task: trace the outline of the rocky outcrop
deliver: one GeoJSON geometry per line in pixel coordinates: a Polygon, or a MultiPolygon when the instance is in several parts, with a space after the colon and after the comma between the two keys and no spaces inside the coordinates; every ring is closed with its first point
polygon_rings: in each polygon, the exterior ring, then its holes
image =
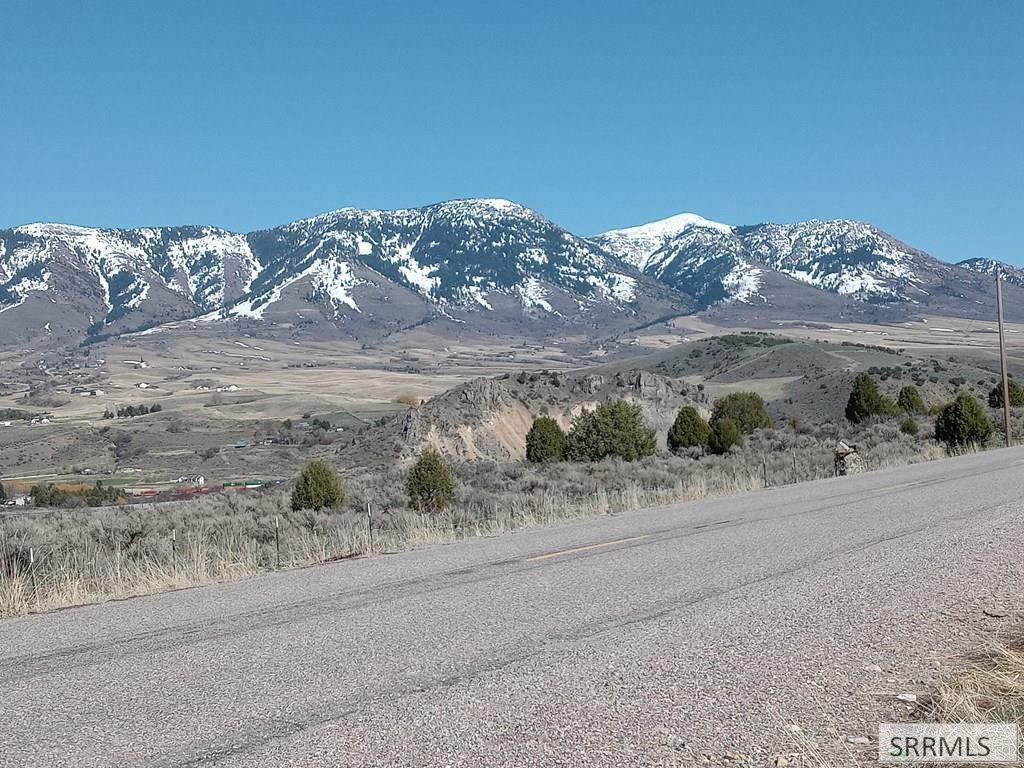
{"type": "Polygon", "coordinates": [[[639,402],[645,421],[655,429],[661,441],[682,405],[692,405],[707,413],[712,400],[702,389],[683,380],[638,369],[603,374],[590,372],[528,371],[469,381],[382,425],[372,428],[353,445],[343,450],[346,459],[363,463],[367,455],[381,461],[390,453],[391,460],[407,461],[416,456],[425,445],[431,445],[446,455],[469,460],[480,459],[505,460],[522,458],[525,450],[525,436],[534,418],[543,415],[554,417],[567,428],[578,411],[605,400],[624,398],[639,402]],[[389,451],[373,450],[373,446],[390,446],[389,451]]]}

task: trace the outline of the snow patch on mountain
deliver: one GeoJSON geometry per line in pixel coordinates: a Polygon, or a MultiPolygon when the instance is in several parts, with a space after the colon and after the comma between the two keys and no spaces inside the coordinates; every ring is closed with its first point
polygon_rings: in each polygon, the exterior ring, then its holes
{"type": "Polygon", "coordinates": [[[763,270],[746,264],[737,264],[724,275],[722,283],[727,292],[726,301],[731,302],[749,303],[756,298],[762,298],[760,294],[763,270]]]}
{"type": "Polygon", "coordinates": [[[539,308],[549,313],[553,313],[554,311],[550,303],[546,300],[547,292],[541,282],[535,278],[528,278],[519,288],[518,292],[522,303],[525,308],[539,308]]]}

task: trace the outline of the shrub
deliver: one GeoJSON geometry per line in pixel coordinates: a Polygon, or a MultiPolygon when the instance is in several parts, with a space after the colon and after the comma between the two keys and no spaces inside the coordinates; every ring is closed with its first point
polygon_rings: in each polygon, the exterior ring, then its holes
{"type": "Polygon", "coordinates": [[[993,433],[993,426],[979,401],[969,394],[960,393],[955,400],[944,407],[936,419],[935,430],[936,439],[945,443],[950,447],[963,447],[974,444],[983,445],[993,433]]]}
{"type": "Polygon", "coordinates": [[[735,392],[715,401],[712,409],[711,426],[717,421],[724,419],[730,419],[738,426],[742,433],[749,434],[759,428],[769,428],[773,426],[762,397],[755,392],[735,392]]]}
{"type": "Polygon", "coordinates": [[[454,477],[438,452],[432,448],[427,448],[410,471],[407,481],[407,490],[411,506],[419,512],[430,514],[438,513],[450,506],[454,490],[454,477]]]}
{"type": "Polygon", "coordinates": [[[395,402],[412,407],[418,407],[420,403],[419,397],[414,394],[408,393],[402,393],[395,397],[395,402]]]}
{"type": "Polygon", "coordinates": [[[710,435],[708,443],[708,448],[712,453],[721,454],[727,453],[732,447],[741,445],[743,441],[743,432],[738,422],[728,416],[710,422],[710,435]]]}
{"type": "MultiPolygon", "coordinates": [[[[1011,407],[1024,407],[1024,388],[1013,379],[1011,377],[1008,381],[1008,388],[1011,407]]],[[[1000,381],[989,393],[988,398],[988,405],[993,408],[1003,408],[1003,394],[1002,385],[1000,381]]]]}
{"type": "Polygon", "coordinates": [[[912,436],[916,436],[919,430],[917,422],[912,416],[908,416],[902,420],[900,424],[900,431],[905,434],[912,436]]]}
{"type": "Polygon", "coordinates": [[[120,489],[104,487],[101,481],[97,481],[93,487],[66,490],[49,483],[33,486],[30,490],[29,494],[33,504],[38,507],[59,508],[97,507],[118,504],[124,501],[124,494],[120,489]]]}
{"type": "Polygon", "coordinates": [[[868,373],[861,373],[855,378],[845,411],[846,418],[855,425],[865,422],[874,417],[883,417],[893,415],[895,408],[892,402],[881,394],[874,379],[868,373]]]}
{"type": "Polygon", "coordinates": [[[618,457],[630,462],[654,454],[656,449],[655,432],[643,423],[639,405],[623,400],[601,402],[594,411],[584,410],[576,417],[567,440],[566,457],[575,461],[598,461],[607,457],[618,457]]]}
{"type": "Polygon", "coordinates": [[[686,449],[707,445],[712,429],[693,406],[683,406],[679,411],[667,435],[668,448],[675,453],[681,453],[686,449]]]}
{"type": "Polygon", "coordinates": [[[897,399],[897,406],[908,415],[924,415],[927,411],[927,407],[917,387],[912,385],[906,385],[900,389],[897,399]]]}
{"type": "Polygon", "coordinates": [[[534,420],[533,424],[526,437],[526,459],[532,463],[555,462],[563,460],[565,454],[567,438],[566,434],[554,418],[543,416],[534,420]]]}
{"type": "Polygon", "coordinates": [[[343,503],[345,494],[343,486],[339,478],[323,461],[314,460],[307,465],[300,475],[291,496],[291,507],[293,511],[308,510],[318,511],[327,508],[339,507],[343,503]]]}

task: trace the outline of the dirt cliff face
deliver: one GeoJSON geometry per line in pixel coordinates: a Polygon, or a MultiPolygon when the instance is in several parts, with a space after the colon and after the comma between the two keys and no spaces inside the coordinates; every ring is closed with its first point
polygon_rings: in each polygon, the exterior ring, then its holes
{"type": "Polygon", "coordinates": [[[453,458],[466,459],[518,460],[524,458],[526,435],[536,417],[551,416],[568,430],[578,412],[606,400],[624,398],[638,403],[648,424],[656,430],[663,448],[666,433],[681,405],[693,405],[707,415],[712,400],[701,388],[685,381],[641,370],[628,370],[609,374],[543,371],[524,372],[468,382],[363,434],[355,443],[341,450],[342,460],[354,464],[372,464],[387,461],[409,461],[428,445],[453,458]]]}

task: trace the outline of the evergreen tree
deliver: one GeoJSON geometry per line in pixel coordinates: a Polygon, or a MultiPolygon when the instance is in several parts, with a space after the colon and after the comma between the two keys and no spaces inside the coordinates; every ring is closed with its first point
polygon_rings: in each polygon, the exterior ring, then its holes
{"type": "Polygon", "coordinates": [[[679,411],[667,435],[668,448],[675,453],[680,453],[689,448],[700,447],[707,445],[712,429],[693,406],[683,406],[679,411]]]}
{"type": "Polygon", "coordinates": [[[630,462],[654,454],[656,450],[655,432],[643,422],[639,405],[625,400],[615,400],[602,403],[593,411],[583,410],[575,419],[567,440],[566,457],[574,461],[598,461],[607,457],[618,457],[630,462]]]}
{"type": "Polygon", "coordinates": [[[738,422],[728,416],[710,422],[710,435],[708,443],[708,448],[712,453],[721,454],[727,453],[731,448],[742,444],[744,437],[743,432],[738,422]]]}
{"type": "MultiPolygon", "coordinates": [[[[1011,407],[1024,407],[1024,388],[1012,378],[1008,378],[1008,388],[1011,407]]],[[[988,399],[989,406],[993,408],[1003,408],[1003,391],[1001,381],[989,392],[988,399]]]]}
{"type": "Polygon", "coordinates": [[[566,434],[554,418],[544,416],[536,419],[526,437],[526,457],[529,462],[533,463],[554,462],[561,461],[564,457],[567,439],[566,434]]]}
{"type": "Polygon", "coordinates": [[[417,512],[432,514],[440,512],[450,506],[454,491],[454,477],[438,452],[431,447],[423,452],[410,472],[407,481],[407,490],[411,505],[417,512]]]}
{"type": "Polygon", "coordinates": [[[927,413],[927,407],[918,389],[915,385],[911,384],[905,386],[900,389],[897,399],[897,406],[909,416],[918,415],[923,415],[927,413]]]}
{"type": "Polygon", "coordinates": [[[296,511],[305,510],[319,510],[327,508],[338,507],[343,503],[345,495],[344,489],[340,479],[323,461],[315,460],[309,463],[302,472],[297,480],[291,496],[291,508],[296,511]]]}
{"type": "Polygon", "coordinates": [[[0,483],[0,502],[7,501],[7,496],[6,489],[2,483],[0,483]]]}
{"type": "Polygon", "coordinates": [[[756,429],[770,429],[773,425],[766,408],[763,398],[755,392],[735,392],[715,401],[712,409],[711,426],[717,421],[724,419],[732,419],[743,434],[750,434],[756,429]]]}
{"type": "Polygon", "coordinates": [[[942,409],[936,420],[935,427],[935,435],[937,439],[952,448],[960,448],[972,445],[983,446],[993,432],[993,426],[981,403],[974,397],[965,393],[961,393],[942,409]]]}
{"type": "Polygon", "coordinates": [[[846,418],[852,423],[857,424],[863,423],[874,417],[881,417],[893,415],[895,408],[892,402],[881,394],[876,381],[866,373],[861,373],[855,378],[845,411],[846,418]]]}

